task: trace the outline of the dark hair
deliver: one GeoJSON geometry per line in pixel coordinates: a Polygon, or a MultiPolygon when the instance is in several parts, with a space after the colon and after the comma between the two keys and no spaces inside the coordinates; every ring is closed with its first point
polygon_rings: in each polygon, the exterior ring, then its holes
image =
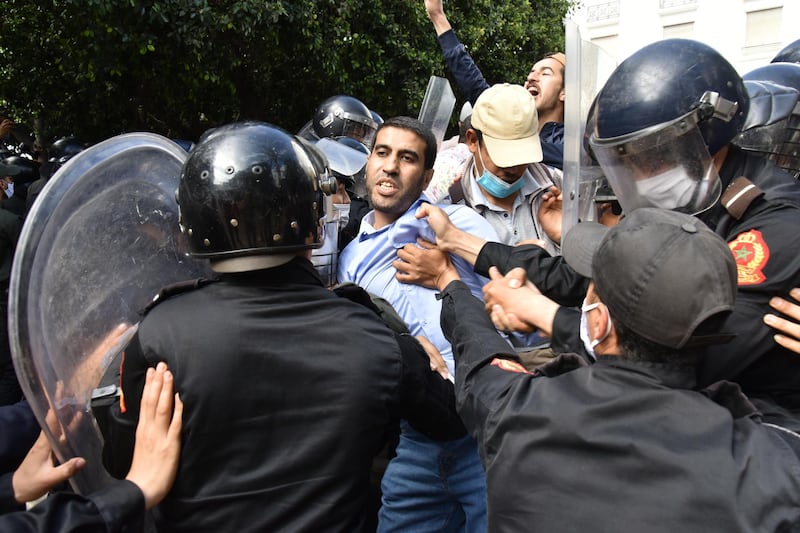
{"type": "Polygon", "coordinates": [[[403,129],[413,132],[425,142],[424,163],[424,168],[427,170],[432,169],[437,153],[437,141],[431,129],[416,118],[405,116],[397,116],[388,119],[378,127],[377,132],[380,132],[383,128],[392,127],[403,129]]]}
{"type": "Polygon", "coordinates": [[[471,121],[471,114],[465,118],[465,119],[461,121],[459,128],[459,143],[466,143],[466,133],[468,129],[472,128],[471,121]]]}
{"type": "Polygon", "coordinates": [[[641,361],[687,365],[695,365],[697,351],[671,348],[646,339],[612,317],[612,321],[617,335],[617,343],[620,348],[622,358],[633,361],[641,361]]]}

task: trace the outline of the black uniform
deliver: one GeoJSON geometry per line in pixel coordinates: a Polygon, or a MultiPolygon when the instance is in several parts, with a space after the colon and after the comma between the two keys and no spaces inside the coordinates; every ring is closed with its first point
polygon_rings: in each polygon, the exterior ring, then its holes
{"type": "Polygon", "coordinates": [[[504,274],[514,268],[520,267],[526,270],[526,277],[546,296],[560,305],[553,322],[550,343],[550,347],[553,353],[573,353],[581,355],[586,361],[592,362],[593,358],[586,352],[579,335],[580,313],[579,309],[587,292],[590,279],[582,276],[569,266],[562,256],[550,256],[546,250],[536,245],[511,246],[494,242],[487,242],[480,251],[474,267],[475,272],[488,277],[488,271],[491,266],[496,266],[504,274]]]}
{"type": "Polygon", "coordinates": [[[800,449],[798,436],[760,423],[753,407],[734,384],[728,383],[702,393],[696,391],[693,367],[650,362],[637,362],[602,355],[596,364],[577,368],[559,360],[533,373],[526,372],[493,328],[481,304],[461,282],[452,282],[443,292],[442,326],[456,353],[456,390],[458,409],[468,429],[476,439],[487,474],[488,529],[493,532],[546,531],[636,531],[659,532],[688,531],[793,531],[800,526],[800,449]]]}
{"type": "MultiPolygon", "coordinates": [[[[71,492],[57,492],[50,495],[30,511],[19,510],[0,516],[0,530],[5,532],[22,533],[32,532],[47,533],[68,533],[72,532],[93,533],[140,532],[144,529],[145,509],[144,495],[136,485],[128,481],[119,481],[99,492],[85,497],[71,492]]],[[[0,476],[0,507],[5,513],[8,509],[7,499],[13,500],[13,489],[11,489],[11,474],[0,476]]]]}
{"type": "Polygon", "coordinates": [[[552,256],[542,247],[535,245],[526,245],[512,246],[495,242],[487,242],[481,249],[477,257],[474,267],[475,272],[486,277],[491,266],[496,266],[504,274],[510,270],[519,267],[525,269],[527,277],[544,295],[562,305],[569,306],[580,306],[585,296],[590,280],[575,272],[566,262],[562,256],[552,256]]]}
{"type": "Polygon", "coordinates": [[[0,405],[8,405],[16,403],[22,399],[22,391],[18,382],[12,362],[8,334],[7,310],[9,281],[15,248],[21,231],[22,223],[20,216],[0,206],[0,405]]]}
{"type": "Polygon", "coordinates": [[[219,281],[165,300],[149,312],[124,355],[122,382],[124,405],[111,409],[110,434],[106,441],[106,461],[114,475],[122,476],[128,469],[146,368],[162,360],[168,363],[185,406],[181,460],[176,482],[167,498],[155,509],[159,529],[171,531],[360,531],[363,527],[371,461],[382,446],[386,432],[403,416],[434,437],[453,438],[466,434],[455,411],[452,385],[430,370],[428,358],[412,337],[396,335],[365,307],[326,290],[309,260],[297,258],[285,265],[266,270],[223,275],[219,281]]]}
{"type": "Polygon", "coordinates": [[[699,370],[698,380],[701,386],[723,379],[735,381],[766,415],[769,420],[796,430],[800,430],[800,357],[777,345],[772,338],[776,332],[762,322],[763,314],[774,311],[767,305],[772,296],[786,296],[791,288],[800,285],[800,184],[790,175],[763,158],[732,147],[719,174],[724,184],[729,184],[742,175],[763,191],[763,195],[752,200],[738,220],[729,211],[736,212],[736,206],[725,209],[722,201],[701,218],[728,242],[736,259],[739,274],[736,306],[724,329],[738,335],[731,343],[711,347],[699,370]]]}
{"type": "MultiPolygon", "coordinates": [[[[790,175],[762,157],[741,151],[731,146],[720,173],[721,180],[726,186],[742,175],[763,191],[763,195],[752,198],[742,197],[729,208],[738,218],[725,209],[725,198],[699,217],[728,242],[737,261],[739,276],[736,306],[724,329],[737,335],[730,343],[710,347],[698,370],[698,385],[705,386],[723,379],[737,382],[770,421],[800,431],[800,357],[777,345],[772,338],[775,331],[763,323],[763,314],[773,311],[767,303],[772,296],[785,297],[792,288],[800,285],[800,184],[790,175]]],[[[585,292],[588,280],[571,271],[561,258],[551,258],[543,251],[521,247],[515,249],[496,243],[488,243],[480,252],[475,268],[479,273],[494,264],[505,270],[518,266],[526,268],[529,277],[546,295],[567,306],[581,305],[578,297],[585,292]]],[[[579,312],[565,308],[557,313],[553,329],[553,350],[583,353],[578,335],[579,312]]]]}

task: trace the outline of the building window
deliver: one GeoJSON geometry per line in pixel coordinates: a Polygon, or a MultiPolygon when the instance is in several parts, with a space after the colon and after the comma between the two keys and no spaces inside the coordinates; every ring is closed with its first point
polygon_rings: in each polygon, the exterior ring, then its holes
{"type": "Polygon", "coordinates": [[[698,4],[698,0],[659,0],[659,5],[660,9],[668,9],[678,7],[689,6],[698,4]]]}
{"type": "Polygon", "coordinates": [[[688,22],[686,23],[667,25],[663,27],[663,39],[674,38],[678,38],[689,39],[693,38],[694,32],[694,22],[688,22]]]}
{"type": "Polygon", "coordinates": [[[619,0],[587,6],[587,22],[599,22],[619,18],[619,0]]]}
{"type": "Polygon", "coordinates": [[[745,47],[755,47],[767,44],[772,44],[780,42],[782,7],[748,12],[746,16],[746,24],[745,47]]]}
{"type": "Polygon", "coordinates": [[[617,48],[619,38],[617,34],[613,34],[615,35],[611,35],[600,37],[592,38],[591,42],[596,45],[611,57],[617,57],[618,52],[617,48]]]}

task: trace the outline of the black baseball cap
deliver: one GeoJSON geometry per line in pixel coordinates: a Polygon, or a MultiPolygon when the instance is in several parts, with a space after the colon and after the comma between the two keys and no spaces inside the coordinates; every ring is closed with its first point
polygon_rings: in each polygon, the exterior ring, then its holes
{"type": "Polygon", "coordinates": [[[697,331],[699,326],[712,316],[733,310],[737,287],[737,268],[732,254],[726,242],[694,216],[657,208],[639,208],[630,213],[611,229],[591,221],[577,224],[564,237],[561,251],[568,264],[581,275],[593,278],[598,295],[607,306],[612,317],[639,335],[660,345],[675,348],[727,342],[733,336],[717,331],[697,331]]]}

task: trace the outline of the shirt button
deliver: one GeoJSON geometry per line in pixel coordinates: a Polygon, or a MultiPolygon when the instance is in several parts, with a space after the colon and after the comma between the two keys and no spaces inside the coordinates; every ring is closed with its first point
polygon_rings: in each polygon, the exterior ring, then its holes
{"type": "Polygon", "coordinates": [[[507,212],[502,215],[506,218],[510,217],[509,216],[509,215],[507,212]]]}

